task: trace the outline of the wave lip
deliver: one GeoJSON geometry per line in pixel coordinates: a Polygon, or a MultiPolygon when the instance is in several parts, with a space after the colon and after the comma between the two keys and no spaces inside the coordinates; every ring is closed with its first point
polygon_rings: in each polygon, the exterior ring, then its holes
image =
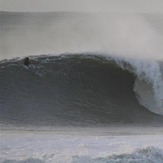
{"type": "Polygon", "coordinates": [[[163,115],[163,73],[161,69],[162,63],[157,62],[159,61],[148,60],[140,59],[142,60],[137,59],[125,58],[120,57],[115,59],[116,62],[122,69],[127,70],[135,74],[136,78],[134,86],[134,90],[138,100],[139,100],[140,104],[141,104],[154,113],[163,115]]]}

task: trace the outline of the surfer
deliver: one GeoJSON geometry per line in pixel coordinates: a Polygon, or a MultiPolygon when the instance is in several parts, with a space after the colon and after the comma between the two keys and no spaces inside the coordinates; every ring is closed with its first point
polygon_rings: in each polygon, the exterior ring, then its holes
{"type": "Polygon", "coordinates": [[[29,66],[30,62],[29,63],[29,58],[27,56],[24,60],[24,64],[25,66],[29,66]]]}

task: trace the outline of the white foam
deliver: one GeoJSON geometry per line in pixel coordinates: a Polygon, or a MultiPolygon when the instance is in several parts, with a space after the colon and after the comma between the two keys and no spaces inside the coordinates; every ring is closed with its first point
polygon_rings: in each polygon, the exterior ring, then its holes
{"type": "Polygon", "coordinates": [[[102,157],[92,158],[88,156],[84,156],[80,157],[76,156],[72,162],[75,163],[120,163],[133,162],[138,163],[147,162],[162,163],[163,159],[163,150],[161,150],[157,148],[151,147],[146,147],[148,148],[139,149],[138,151],[138,149],[131,153],[125,153],[117,155],[115,154],[106,157],[102,157]]]}
{"type": "Polygon", "coordinates": [[[136,78],[136,80],[134,86],[134,90],[140,103],[141,104],[151,111],[158,114],[163,114],[163,79],[162,77],[163,75],[161,71],[159,63],[156,61],[143,59],[129,58],[119,57],[115,57],[113,58],[116,62],[122,69],[126,70],[126,69],[135,74],[136,78]]]}
{"type": "Polygon", "coordinates": [[[4,163],[8,162],[21,163],[46,163],[79,162],[85,163],[88,162],[113,162],[118,161],[122,162],[131,161],[139,162],[148,160],[154,162],[163,161],[163,137],[161,134],[155,135],[146,135],[114,136],[99,136],[83,135],[59,134],[59,135],[52,132],[18,132],[12,133],[10,130],[10,133],[2,134],[0,143],[1,149],[1,161],[4,163]]]}

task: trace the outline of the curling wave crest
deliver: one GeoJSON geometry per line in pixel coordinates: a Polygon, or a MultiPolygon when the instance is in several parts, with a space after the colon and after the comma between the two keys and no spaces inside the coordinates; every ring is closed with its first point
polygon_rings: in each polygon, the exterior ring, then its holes
{"type": "Polygon", "coordinates": [[[160,67],[162,63],[157,61],[149,60],[144,60],[124,58],[116,58],[116,63],[121,67],[128,70],[136,75],[136,78],[134,86],[134,90],[141,105],[142,104],[143,105],[151,111],[158,114],[163,114],[163,72],[162,72],[160,67]]]}

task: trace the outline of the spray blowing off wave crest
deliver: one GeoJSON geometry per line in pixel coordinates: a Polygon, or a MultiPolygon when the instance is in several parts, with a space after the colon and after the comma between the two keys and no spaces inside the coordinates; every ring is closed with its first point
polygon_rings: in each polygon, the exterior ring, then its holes
{"type": "Polygon", "coordinates": [[[113,53],[120,54],[124,56],[140,58],[162,59],[163,49],[163,44],[162,33],[154,26],[157,26],[157,21],[155,21],[155,16],[153,17],[149,15],[138,15],[134,14],[130,15],[125,14],[89,13],[60,12],[48,13],[8,13],[2,12],[0,15],[0,21],[2,22],[0,25],[1,33],[0,31],[1,42],[0,46],[1,50],[0,59],[10,58],[14,57],[31,55],[44,54],[59,54],[67,52],[70,53],[77,53],[85,51],[96,51],[113,53]],[[156,22],[154,25],[153,27],[153,22],[156,22]],[[150,20],[149,22],[146,20],[150,20]]]}
{"type": "Polygon", "coordinates": [[[148,60],[123,58],[116,58],[115,60],[118,65],[123,69],[129,70],[131,72],[135,74],[137,78],[136,79],[134,86],[134,90],[140,103],[150,110],[150,111],[154,112],[158,114],[163,114],[163,72],[161,68],[162,66],[162,62],[160,62],[148,60]]]}

